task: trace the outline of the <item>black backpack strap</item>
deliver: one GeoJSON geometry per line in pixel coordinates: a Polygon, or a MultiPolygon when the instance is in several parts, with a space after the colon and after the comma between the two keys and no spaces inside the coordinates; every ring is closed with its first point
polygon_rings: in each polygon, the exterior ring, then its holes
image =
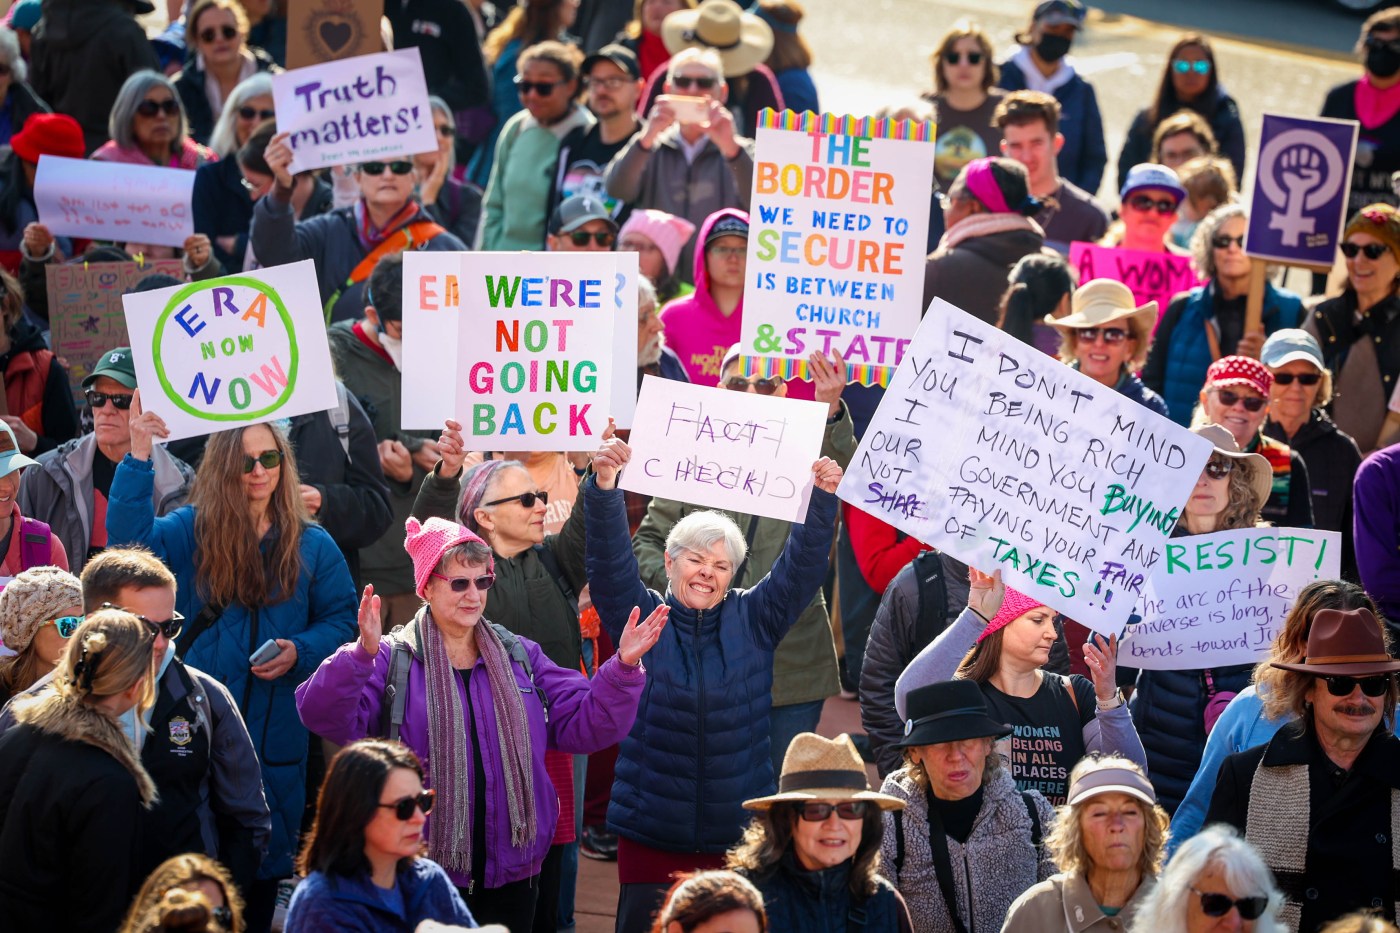
{"type": "Polygon", "coordinates": [[[940,556],[937,551],[929,550],[923,552],[914,559],[913,566],[918,594],[918,613],[915,620],[914,633],[915,639],[913,647],[916,654],[933,641],[946,625],[947,587],[940,556]]]}
{"type": "Polygon", "coordinates": [[[533,547],[537,557],[564,596],[576,618],[579,613],[579,597],[563,572],[556,556],[548,546],[541,544],[533,547]]]}
{"type": "Polygon", "coordinates": [[[893,811],[895,838],[894,880],[897,884],[901,876],[905,857],[905,845],[903,821],[902,816],[904,810],[898,809],[893,811]]]}
{"type": "Polygon", "coordinates": [[[550,703],[547,696],[535,681],[533,674],[533,668],[524,645],[520,638],[508,629],[496,623],[490,623],[501,641],[509,657],[523,668],[542,706],[545,720],[548,724],[549,718],[550,703]]]}
{"type": "MultiPolygon", "coordinates": [[[[391,639],[392,651],[381,708],[381,734],[390,741],[398,741],[406,712],[407,685],[411,663],[411,653],[407,640],[400,637],[391,639]]],[[[395,635],[402,631],[402,625],[392,630],[395,635]]]]}
{"type": "Polygon", "coordinates": [[[1032,836],[1032,843],[1037,852],[1037,858],[1039,858],[1039,852],[1042,842],[1042,828],[1038,809],[1032,796],[1028,791],[1022,790],[1020,792],[1029,817],[1031,822],[1032,836]]]}
{"type": "Polygon", "coordinates": [[[939,815],[933,804],[931,790],[927,793],[928,801],[928,817],[929,839],[932,858],[938,885],[950,918],[956,933],[967,933],[967,929],[958,912],[956,894],[946,833],[939,815]]]}
{"type": "Polygon", "coordinates": [[[190,649],[201,635],[216,624],[223,614],[225,607],[214,603],[206,603],[195,618],[178,642],[179,650],[178,655],[182,661],[190,649]]]}

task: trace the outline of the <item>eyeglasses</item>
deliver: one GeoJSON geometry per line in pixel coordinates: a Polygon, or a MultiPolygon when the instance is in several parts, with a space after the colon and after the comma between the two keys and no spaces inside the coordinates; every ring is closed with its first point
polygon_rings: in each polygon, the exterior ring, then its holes
{"type": "Polygon", "coordinates": [[[592,240],[602,247],[610,247],[614,241],[616,234],[611,231],[598,231],[592,232],[581,230],[575,230],[567,234],[574,245],[580,247],[586,247],[592,240]]]}
{"type": "Polygon", "coordinates": [[[51,624],[55,626],[56,630],[61,637],[65,639],[70,638],[84,620],[85,616],[66,616],[53,619],[42,624],[47,625],[51,624]]]}
{"type": "Polygon", "coordinates": [[[707,248],[706,252],[711,255],[715,255],[723,259],[732,259],[745,258],[747,251],[747,247],[719,246],[712,246],[707,248]]]}
{"type": "Polygon", "coordinates": [[[520,96],[528,95],[533,93],[543,97],[551,96],[556,88],[561,82],[534,82],[526,80],[518,75],[514,79],[514,83],[520,96]]]}
{"type": "Polygon", "coordinates": [[[255,458],[245,454],[244,456],[242,473],[247,474],[252,472],[256,464],[260,464],[268,471],[278,467],[282,461],[282,453],[275,449],[262,452],[255,458]]]}
{"type": "Polygon", "coordinates": [[[396,176],[406,176],[413,170],[412,162],[405,160],[396,160],[388,163],[375,161],[362,163],[359,168],[363,173],[373,176],[380,176],[385,172],[386,168],[396,176]]]}
{"type": "Polygon", "coordinates": [[[1237,245],[1243,250],[1245,235],[1233,236],[1218,234],[1211,239],[1212,246],[1216,249],[1226,250],[1232,245],[1237,245]]]}
{"type": "Polygon", "coordinates": [[[416,809],[421,810],[427,816],[433,808],[435,797],[435,790],[428,789],[417,795],[404,797],[392,803],[384,803],[378,804],[379,808],[391,809],[398,820],[406,822],[412,818],[416,809]]]}
{"type": "Polygon", "coordinates": [[[735,375],[728,378],[725,382],[725,388],[732,391],[745,392],[751,387],[760,395],[771,395],[775,393],[783,381],[781,377],[775,376],[764,378],[735,375]]]}
{"type": "Polygon", "coordinates": [[[633,79],[622,76],[611,76],[602,78],[586,77],[585,80],[586,86],[593,87],[602,87],[610,91],[615,91],[630,83],[635,83],[633,79]]]}
{"type": "Polygon", "coordinates": [[[1099,327],[1077,328],[1075,332],[1080,343],[1095,343],[1101,338],[1106,345],[1121,345],[1129,336],[1129,332],[1121,328],[1099,327]]]}
{"type": "Polygon", "coordinates": [[[1208,75],[1211,71],[1212,67],[1210,62],[1206,60],[1198,60],[1174,59],[1172,62],[1172,68],[1176,73],[1184,75],[1193,72],[1199,75],[1208,75]]]}
{"type": "Polygon", "coordinates": [[[437,134],[444,138],[454,137],[455,133],[455,128],[449,124],[436,125],[437,134]]]}
{"type": "Polygon", "coordinates": [[[1333,696],[1340,697],[1349,696],[1357,685],[1361,687],[1363,694],[1370,697],[1379,697],[1387,691],[1391,682],[1391,677],[1387,675],[1378,675],[1361,678],[1339,675],[1320,677],[1325,682],[1329,693],[1333,696]]]}
{"type": "Polygon", "coordinates": [[[241,184],[250,195],[259,189],[271,183],[271,180],[263,182],[254,182],[243,176],[240,180],[241,184]]]}
{"type": "Polygon", "coordinates": [[[1294,374],[1290,373],[1279,373],[1274,375],[1274,384],[1284,386],[1291,385],[1295,380],[1304,386],[1312,386],[1318,384],[1323,376],[1319,373],[1294,374]]]}
{"type": "Polygon", "coordinates": [[[868,801],[848,801],[835,804],[822,802],[805,802],[800,805],[799,812],[802,819],[808,822],[821,822],[827,819],[834,810],[841,819],[853,820],[864,818],[868,805],[868,801]]]}
{"type": "Polygon", "coordinates": [[[547,504],[549,494],[545,491],[536,491],[534,492],[525,492],[520,494],[482,503],[483,507],[488,507],[518,500],[525,509],[533,509],[537,499],[541,504],[547,504]]]}
{"type": "Polygon", "coordinates": [[[1211,917],[1223,917],[1233,908],[1237,909],[1241,918],[1245,920],[1254,920],[1261,916],[1267,907],[1268,898],[1260,896],[1233,899],[1224,894],[1203,892],[1191,886],[1191,891],[1199,896],[1202,912],[1211,917]]]}
{"type": "Polygon", "coordinates": [[[431,576],[448,581],[452,592],[459,594],[464,593],[473,586],[480,592],[484,592],[490,589],[496,581],[496,576],[493,571],[474,578],[468,577],[447,577],[432,571],[431,576]]]}
{"type": "MultiPolygon", "coordinates": [[[[965,54],[955,51],[947,51],[942,57],[948,63],[952,65],[958,65],[962,63],[965,54]]],[[[984,57],[982,52],[967,52],[965,55],[967,63],[974,66],[980,64],[984,57]]]]}
{"type": "Polygon", "coordinates": [[[212,27],[201,30],[199,34],[199,39],[205,43],[210,43],[220,36],[225,40],[231,40],[239,35],[237,28],[231,25],[225,25],[217,29],[212,27]]]}
{"type": "Polygon", "coordinates": [[[687,90],[693,87],[702,90],[711,90],[717,85],[718,79],[711,77],[688,76],[678,75],[670,78],[670,84],[674,87],[681,90],[687,90]]]}
{"type": "Polygon", "coordinates": [[[1161,215],[1175,213],[1178,208],[1177,202],[1169,199],[1154,199],[1145,195],[1136,195],[1127,200],[1127,204],[1133,209],[1140,212],[1148,212],[1154,209],[1161,215]]]}
{"type": "Polygon", "coordinates": [[[136,108],[136,114],[148,118],[154,117],[158,114],[162,113],[168,116],[174,116],[180,113],[180,105],[173,97],[160,101],[145,99],[136,108]]]}
{"type": "Polygon", "coordinates": [[[1205,475],[1214,480],[1218,480],[1227,477],[1234,469],[1234,460],[1212,457],[1207,463],[1203,471],[1205,475]]]}
{"type": "Polygon", "coordinates": [[[248,121],[259,119],[263,120],[274,119],[276,115],[274,110],[268,109],[259,109],[248,106],[238,108],[238,116],[243,120],[248,121]]]}
{"type": "Polygon", "coordinates": [[[1389,251],[1389,247],[1381,243],[1370,243],[1363,245],[1348,241],[1341,244],[1340,249],[1343,255],[1348,259],[1354,259],[1362,252],[1369,260],[1376,261],[1389,251]]]}
{"type": "MultiPolygon", "coordinates": [[[[153,632],[161,633],[168,640],[175,640],[181,632],[183,627],[184,617],[180,612],[173,612],[170,619],[163,621],[156,621],[135,613],[131,613],[142,622],[151,628],[153,632]]],[[[105,601],[99,608],[104,609],[112,609],[130,613],[130,609],[105,601]]]]}
{"type": "Polygon", "coordinates": [[[1214,391],[1221,404],[1228,408],[1232,408],[1237,404],[1242,404],[1246,411],[1250,413],[1259,413],[1267,403],[1267,399],[1259,396],[1246,396],[1227,389],[1219,389],[1214,391]]]}
{"type": "Polygon", "coordinates": [[[132,394],[117,393],[113,394],[99,392],[92,390],[86,390],[85,395],[88,404],[94,409],[103,408],[109,402],[119,410],[128,410],[132,404],[133,398],[132,394]]]}

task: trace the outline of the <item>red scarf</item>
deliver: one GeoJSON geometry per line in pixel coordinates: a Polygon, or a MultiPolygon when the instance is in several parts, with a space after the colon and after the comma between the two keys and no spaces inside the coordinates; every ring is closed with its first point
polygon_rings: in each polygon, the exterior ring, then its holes
{"type": "Polygon", "coordinates": [[[1389,122],[1400,110],[1400,83],[1385,89],[1378,89],[1371,84],[1369,73],[1364,75],[1357,84],[1354,99],[1355,110],[1362,126],[1368,129],[1375,129],[1389,122]]]}
{"type": "Polygon", "coordinates": [[[352,331],[357,338],[368,348],[375,353],[391,366],[395,365],[392,359],[380,344],[369,338],[365,330],[363,321],[357,321],[352,326],[352,331]]]}

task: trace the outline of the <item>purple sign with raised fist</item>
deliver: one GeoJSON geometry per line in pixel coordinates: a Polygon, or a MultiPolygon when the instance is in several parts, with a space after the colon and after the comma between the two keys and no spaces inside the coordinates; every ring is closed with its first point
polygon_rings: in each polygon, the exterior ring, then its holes
{"type": "Polygon", "coordinates": [[[1356,121],[1264,115],[1255,182],[1250,203],[1246,250],[1252,257],[1295,265],[1332,266],[1343,228],[1358,128],[1356,121]]]}

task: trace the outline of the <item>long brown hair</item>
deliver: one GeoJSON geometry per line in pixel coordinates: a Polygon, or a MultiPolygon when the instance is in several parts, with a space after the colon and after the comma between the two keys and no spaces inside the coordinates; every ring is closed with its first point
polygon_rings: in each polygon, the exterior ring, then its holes
{"type": "Polygon", "coordinates": [[[990,682],[999,669],[1000,657],[1002,650],[1005,627],[998,629],[975,644],[962,659],[955,672],[954,679],[969,680],[980,685],[990,682]]]}
{"type": "Polygon", "coordinates": [[[122,929],[123,933],[139,933],[141,919],[172,890],[206,881],[220,888],[230,913],[231,925],[229,933],[244,933],[243,915],[244,903],[228,869],[217,861],[201,853],[185,853],[166,860],[149,875],[133,901],[122,929]]]}
{"type": "MultiPolygon", "coordinates": [[[[392,771],[402,769],[413,771],[423,781],[423,767],[413,751],[401,743],[374,739],[364,739],[346,746],[331,760],[318,794],[316,818],[296,862],[296,872],[303,876],[319,871],[324,874],[351,877],[371,869],[365,853],[365,829],[378,813],[379,798],[392,771]]],[[[407,867],[414,857],[399,859],[399,870],[407,867]]],[[[420,854],[426,850],[426,841],[420,849],[420,854]]]]}
{"type": "Polygon", "coordinates": [[[39,669],[42,662],[32,640],[25,648],[13,656],[0,658],[0,694],[7,698],[12,697],[25,691],[43,676],[39,669]]]}
{"type": "MultiPolygon", "coordinates": [[[[740,842],[727,853],[725,866],[758,882],[774,874],[783,857],[793,846],[794,827],[799,818],[799,804],[776,802],[768,811],[759,811],[745,830],[740,842]]],[[[849,873],[848,888],[856,901],[862,901],[877,891],[877,879],[884,817],[875,802],[868,802],[862,822],[862,834],[849,873]]]]}
{"type": "Polygon", "coordinates": [[[565,0],[529,0],[514,7],[502,22],[489,32],[482,45],[483,58],[488,66],[494,66],[509,43],[518,38],[521,50],[545,40],[558,38],[560,31],[558,11],[565,0]]]}
{"type": "Polygon", "coordinates": [[[1198,33],[1189,33],[1180,38],[1173,46],[1167,56],[1162,77],[1155,97],[1147,112],[1149,126],[1154,129],[1165,118],[1185,107],[1201,112],[1200,107],[1213,105],[1219,81],[1213,49],[1207,37],[1198,33]],[[1192,47],[1199,48],[1210,65],[1208,84],[1196,102],[1188,103],[1180,100],[1177,96],[1172,78],[1173,62],[1182,51],[1192,47]]]}
{"type": "Polygon", "coordinates": [[[1293,693],[1306,692],[1309,678],[1273,667],[1273,662],[1294,664],[1302,662],[1305,658],[1312,621],[1318,611],[1325,609],[1344,610],[1368,609],[1379,618],[1380,614],[1376,604],[1359,585],[1340,580],[1320,580],[1309,584],[1301,590],[1272,643],[1269,657],[1256,666],[1253,679],[1266,716],[1272,719],[1292,719],[1295,704],[1301,701],[1293,693]]]}
{"type": "Polygon", "coordinates": [[[266,424],[282,457],[279,480],[267,509],[272,528],[266,557],[262,553],[242,483],[244,457],[243,434],[249,427],[211,434],[188,501],[196,508],[195,524],[197,586],[203,599],[216,603],[259,607],[287,600],[295,594],[301,570],[300,539],[311,518],[300,496],[300,483],[293,453],[283,431],[274,424],[266,424]]]}

